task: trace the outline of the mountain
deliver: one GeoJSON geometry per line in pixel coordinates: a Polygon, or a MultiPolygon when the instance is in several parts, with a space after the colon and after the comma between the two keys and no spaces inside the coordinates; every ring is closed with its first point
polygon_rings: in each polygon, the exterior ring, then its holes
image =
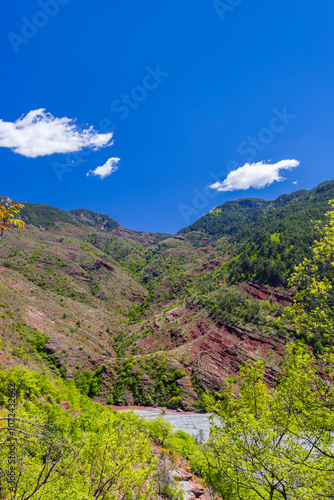
{"type": "Polygon", "coordinates": [[[280,219],[290,218],[297,214],[310,214],[315,217],[323,215],[323,207],[328,204],[328,200],[334,197],[334,181],[326,181],[311,190],[299,190],[288,195],[281,195],[275,200],[270,201],[254,198],[245,198],[234,201],[229,201],[219,206],[189,226],[178,232],[182,235],[198,233],[216,240],[225,235],[233,236],[235,240],[242,241],[263,227],[268,227],[274,222],[280,219]]]}
{"type": "MultiPolygon", "coordinates": [[[[269,201],[248,198],[225,203],[176,235],[135,231],[124,228],[109,216],[82,209],[66,212],[50,206],[26,203],[21,216],[27,223],[24,230],[15,229],[7,232],[0,244],[0,362],[5,367],[22,364],[67,378],[76,378],[81,371],[88,370],[95,374],[101,367],[103,381],[98,398],[102,402],[191,407],[198,403],[204,391],[217,392],[225,379],[237,375],[239,365],[249,360],[264,359],[266,366],[266,379],[269,384],[275,383],[285,344],[294,333],[277,321],[279,315],[292,298],[287,286],[287,278],[294,265],[309,253],[309,247],[317,236],[311,220],[324,219],[329,199],[334,198],[334,181],[328,181],[309,191],[303,190],[269,201]]],[[[0,196],[0,203],[9,205],[15,201],[0,196]]]]}
{"type": "Polygon", "coordinates": [[[77,209],[67,212],[71,217],[81,223],[102,231],[110,232],[114,229],[120,227],[120,225],[118,222],[106,215],[101,214],[85,209],[77,209]]]}
{"type": "Polygon", "coordinates": [[[177,233],[184,236],[195,244],[202,244],[203,238],[207,238],[212,243],[224,238],[237,247],[235,258],[229,262],[228,271],[229,280],[233,282],[245,280],[261,284],[268,284],[274,286],[287,285],[287,280],[293,269],[296,262],[300,262],[302,258],[309,255],[309,249],[315,238],[314,221],[324,219],[324,215],[328,208],[328,201],[334,198],[334,181],[326,181],[310,191],[300,190],[288,195],[281,195],[276,200],[270,201],[248,198],[225,203],[202,217],[193,224],[177,233]]]}
{"type": "MultiPolygon", "coordinates": [[[[62,210],[54,207],[42,204],[30,203],[23,202],[25,206],[21,211],[20,216],[23,221],[27,224],[32,225],[36,227],[44,227],[45,229],[49,229],[53,227],[57,224],[64,223],[68,223],[73,224],[75,223],[73,219],[69,214],[62,210]]],[[[13,200],[5,196],[0,196],[0,204],[7,206],[17,203],[19,203],[15,200],[13,200]]]]}

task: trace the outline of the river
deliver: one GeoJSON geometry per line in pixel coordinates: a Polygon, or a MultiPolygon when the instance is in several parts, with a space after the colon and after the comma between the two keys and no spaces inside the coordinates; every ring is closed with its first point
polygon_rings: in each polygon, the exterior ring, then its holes
{"type": "MultiPolygon", "coordinates": [[[[174,426],[175,430],[181,430],[193,436],[197,436],[202,429],[203,432],[203,437],[205,441],[209,438],[210,424],[209,417],[210,419],[211,414],[207,413],[182,413],[165,411],[167,412],[163,414],[164,418],[174,426]]],[[[133,409],[134,413],[147,420],[152,420],[163,413],[159,410],[141,410],[133,409]]]]}

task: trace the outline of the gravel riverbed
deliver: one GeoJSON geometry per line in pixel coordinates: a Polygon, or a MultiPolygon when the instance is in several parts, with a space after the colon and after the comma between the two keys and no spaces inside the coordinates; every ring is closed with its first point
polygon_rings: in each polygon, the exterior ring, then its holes
{"type": "MultiPolygon", "coordinates": [[[[200,430],[202,430],[204,434],[203,436],[205,441],[209,438],[210,424],[209,418],[212,414],[204,413],[206,414],[198,413],[182,413],[166,411],[165,415],[163,413],[164,418],[174,426],[175,430],[181,430],[195,437],[199,434],[200,430]]],[[[134,413],[145,419],[149,420],[153,419],[162,414],[161,410],[155,410],[133,409],[134,413]]]]}

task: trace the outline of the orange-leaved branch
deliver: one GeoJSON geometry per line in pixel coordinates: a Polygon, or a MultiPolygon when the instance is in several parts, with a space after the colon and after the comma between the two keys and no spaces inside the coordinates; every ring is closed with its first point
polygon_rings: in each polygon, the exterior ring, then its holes
{"type": "Polygon", "coordinates": [[[6,207],[0,204],[0,240],[3,236],[4,231],[12,227],[17,226],[23,228],[25,223],[21,220],[16,218],[19,213],[20,213],[20,209],[24,207],[24,204],[18,203],[10,207],[6,207]]]}

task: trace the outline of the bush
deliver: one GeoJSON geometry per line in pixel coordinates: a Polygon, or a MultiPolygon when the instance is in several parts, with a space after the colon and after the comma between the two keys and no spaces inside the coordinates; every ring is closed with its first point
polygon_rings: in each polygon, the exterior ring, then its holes
{"type": "Polygon", "coordinates": [[[180,396],[176,396],[178,397],[172,397],[168,402],[167,407],[171,409],[175,409],[179,408],[179,407],[182,402],[182,397],[180,396]]]}
{"type": "Polygon", "coordinates": [[[91,397],[97,396],[100,390],[102,383],[102,377],[101,375],[102,371],[102,367],[100,367],[94,373],[88,370],[79,371],[81,370],[75,371],[75,383],[80,392],[84,395],[91,397]]]}
{"type": "MultiPolygon", "coordinates": [[[[16,474],[16,498],[30,498],[32,491],[37,488],[33,497],[49,500],[66,498],[70,500],[85,500],[89,498],[97,498],[96,491],[100,498],[139,498],[146,500],[153,498],[154,471],[156,466],[156,460],[153,456],[146,430],[138,417],[131,413],[117,414],[111,410],[93,402],[81,395],[73,380],[64,382],[58,378],[55,383],[38,372],[31,372],[25,368],[16,368],[8,371],[0,370],[0,405],[7,407],[10,383],[15,384],[17,395],[15,448],[18,459],[19,474],[16,474]],[[66,400],[70,403],[70,411],[64,411],[58,402],[66,400]],[[74,418],[72,413],[80,408],[80,412],[74,418]],[[36,397],[44,397],[42,401],[36,401],[36,397]],[[51,481],[43,487],[44,480],[51,481]],[[30,439],[25,439],[27,431],[30,439]]],[[[0,440],[3,444],[4,452],[8,451],[6,441],[8,430],[7,425],[0,425],[0,440]]],[[[2,492],[5,498],[9,498],[6,474],[2,479],[2,492]]],[[[0,409],[1,424],[6,423],[7,409],[0,409]]]]}

